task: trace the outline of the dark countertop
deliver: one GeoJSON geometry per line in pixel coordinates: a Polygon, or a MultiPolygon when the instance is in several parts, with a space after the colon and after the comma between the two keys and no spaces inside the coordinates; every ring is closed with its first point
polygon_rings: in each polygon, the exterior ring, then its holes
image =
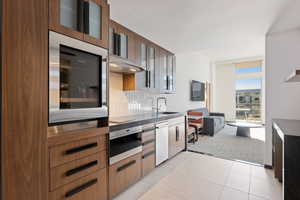
{"type": "Polygon", "coordinates": [[[300,120],[296,120],[280,119],[273,119],[273,124],[274,122],[275,127],[279,133],[278,133],[281,138],[282,140],[284,136],[300,136],[300,120]]]}
{"type": "Polygon", "coordinates": [[[158,118],[156,114],[147,114],[119,117],[114,117],[109,119],[109,127],[110,131],[115,131],[132,127],[137,126],[145,125],[146,124],[158,122],[174,118],[178,117],[183,116],[186,114],[184,113],[177,113],[173,114],[158,114],[158,118]]]}

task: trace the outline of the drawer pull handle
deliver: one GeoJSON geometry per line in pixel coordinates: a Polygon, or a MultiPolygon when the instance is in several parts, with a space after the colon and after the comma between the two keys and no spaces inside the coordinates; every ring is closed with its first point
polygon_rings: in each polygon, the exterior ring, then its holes
{"type": "Polygon", "coordinates": [[[154,142],[156,140],[154,139],[150,140],[149,140],[143,143],[142,145],[145,146],[149,144],[154,142]]]}
{"type": "Polygon", "coordinates": [[[134,165],[136,162],[136,160],[132,160],[134,161],[131,161],[124,165],[118,168],[117,167],[117,172],[119,172],[123,170],[124,170],[132,165],[134,165]]]}
{"type": "Polygon", "coordinates": [[[179,128],[180,127],[176,126],[176,141],[180,140],[179,139],[179,128]]]}
{"type": "Polygon", "coordinates": [[[94,179],[76,188],[71,190],[65,194],[65,197],[68,198],[88,188],[92,186],[93,185],[94,185],[99,181],[96,179],[94,179]]]}
{"type": "Polygon", "coordinates": [[[144,159],[154,154],[155,152],[156,151],[152,151],[142,156],[143,160],[144,159]]]}
{"type": "Polygon", "coordinates": [[[65,173],[66,176],[70,176],[80,172],[87,169],[92,167],[98,164],[98,163],[97,159],[96,161],[91,162],[87,164],[81,166],[70,170],[66,172],[65,173]]]}
{"type": "Polygon", "coordinates": [[[94,143],[93,143],[85,145],[71,149],[65,151],[65,154],[68,155],[74,154],[88,149],[93,148],[98,146],[98,143],[96,142],[94,143]]]}

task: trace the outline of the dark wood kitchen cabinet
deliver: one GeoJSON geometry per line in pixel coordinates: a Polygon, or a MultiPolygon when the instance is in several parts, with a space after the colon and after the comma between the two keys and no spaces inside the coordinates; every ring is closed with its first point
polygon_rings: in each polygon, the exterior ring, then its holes
{"type": "Polygon", "coordinates": [[[117,56],[129,61],[134,64],[137,64],[136,57],[136,41],[135,34],[129,30],[125,27],[112,20],[110,20],[110,31],[109,29],[110,35],[110,51],[111,55],[117,56]]]}
{"type": "Polygon", "coordinates": [[[109,35],[108,37],[109,19],[109,6],[106,0],[49,0],[49,28],[52,30],[65,35],[81,40],[100,46],[104,48],[108,48],[108,43],[109,35]]]}
{"type": "Polygon", "coordinates": [[[81,200],[89,199],[94,200],[108,200],[108,158],[107,154],[108,136],[108,127],[103,127],[101,128],[93,128],[85,130],[80,130],[64,133],[58,136],[52,136],[48,138],[49,170],[49,184],[48,188],[49,194],[49,200],[64,200],[68,199],[81,200]]]}
{"type": "Polygon", "coordinates": [[[300,142],[300,121],[298,120],[278,119],[274,119],[273,122],[273,158],[272,156],[275,178],[282,182],[283,188],[283,200],[299,200],[300,198],[299,184],[300,176],[299,167],[300,169],[300,148],[299,150],[300,142]]]}
{"type": "Polygon", "coordinates": [[[176,86],[176,62],[175,55],[143,37],[112,20],[110,20],[109,37],[110,38],[109,45],[109,50],[111,55],[116,56],[120,58],[125,59],[124,64],[128,60],[130,65],[134,65],[144,69],[144,71],[130,74],[123,74],[123,90],[136,90],[154,93],[175,93],[176,91],[175,84],[176,86]]]}
{"type": "Polygon", "coordinates": [[[110,199],[111,199],[123,191],[131,185],[141,178],[142,173],[141,168],[141,153],[137,153],[139,154],[134,155],[110,166],[109,169],[109,193],[110,199]]]}
{"type": "Polygon", "coordinates": [[[71,200],[69,199],[76,200],[107,200],[108,193],[107,190],[108,183],[107,178],[107,173],[106,169],[102,169],[95,173],[90,174],[81,179],[75,181],[63,186],[60,188],[51,192],[49,196],[49,200],[71,200]]]}
{"type": "Polygon", "coordinates": [[[48,76],[48,0],[1,0],[1,32],[1,83],[1,175],[1,190],[0,195],[2,200],[47,200],[47,187],[48,183],[47,170],[47,124],[48,76]]]}
{"type": "Polygon", "coordinates": [[[185,119],[182,117],[174,119],[170,120],[169,121],[169,155],[168,157],[170,158],[174,156],[178,153],[185,149],[185,119]]]}

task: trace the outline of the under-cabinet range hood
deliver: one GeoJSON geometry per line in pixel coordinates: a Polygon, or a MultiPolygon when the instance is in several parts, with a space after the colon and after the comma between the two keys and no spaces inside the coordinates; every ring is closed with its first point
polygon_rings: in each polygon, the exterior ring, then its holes
{"type": "Polygon", "coordinates": [[[145,69],[140,66],[137,65],[133,63],[126,59],[124,59],[118,56],[112,55],[110,55],[110,59],[109,66],[111,72],[124,73],[134,73],[144,71],[145,69]]]}
{"type": "Polygon", "coordinates": [[[295,69],[291,75],[286,79],[286,82],[300,82],[300,67],[299,69],[295,69]]]}

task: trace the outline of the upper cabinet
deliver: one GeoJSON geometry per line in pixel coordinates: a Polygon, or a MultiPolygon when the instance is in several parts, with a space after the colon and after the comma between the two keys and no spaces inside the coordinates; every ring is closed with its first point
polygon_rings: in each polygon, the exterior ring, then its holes
{"type": "Polygon", "coordinates": [[[135,65],[140,66],[138,41],[137,40],[136,34],[135,34],[126,28],[115,22],[111,20],[110,23],[109,33],[110,37],[110,54],[116,56],[120,57],[120,58],[128,60],[131,64],[135,65]]]}
{"type": "Polygon", "coordinates": [[[81,40],[85,41],[104,48],[108,48],[108,37],[109,17],[109,6],[106,0],[50,0],[50,5],[49,10],[50,19],[49,28],[54,31],[81,40]]]}
{"type": "Polygon", "coordinates": [[[138,55],[140,56],[138,60],[136,60],[140,62],[140,65],[145,71],[137,73],[136,76],[137,85],[137,89],[142,90],[144,90],[155,93],[159,93],[160,91],[159,78],[159,65],[160,67],[159,58],[159,51],[157,46],[144,39],[140,38],[138,42],[139,44],[139,53],[138,55]]]}
{"type": "Polygon", "coordinates": [[[175,55],[166,51],[162,49],[160,51],[160,92],[163,93],[175,93],[176,91],[176,87],[175,89],[176,83],[176,62],[175,55]]]}
{"type": "MultiPolygon", "coordinates": [[[[112,20],[110,22],[109,35],[110,40],[109,51],[113,58],[117,57],[123,59],[124,63],[137,66],[144,70],[140,72],[130,73],[126,71],[123,75],[123,82],[124,90],[140,90],[155,93],[175,93],[175,81],[176,77],[175,56],[173,54],[141,36],[112,20]]],[[[112,68],[116,67],[113,63],[112,68]]]]}

